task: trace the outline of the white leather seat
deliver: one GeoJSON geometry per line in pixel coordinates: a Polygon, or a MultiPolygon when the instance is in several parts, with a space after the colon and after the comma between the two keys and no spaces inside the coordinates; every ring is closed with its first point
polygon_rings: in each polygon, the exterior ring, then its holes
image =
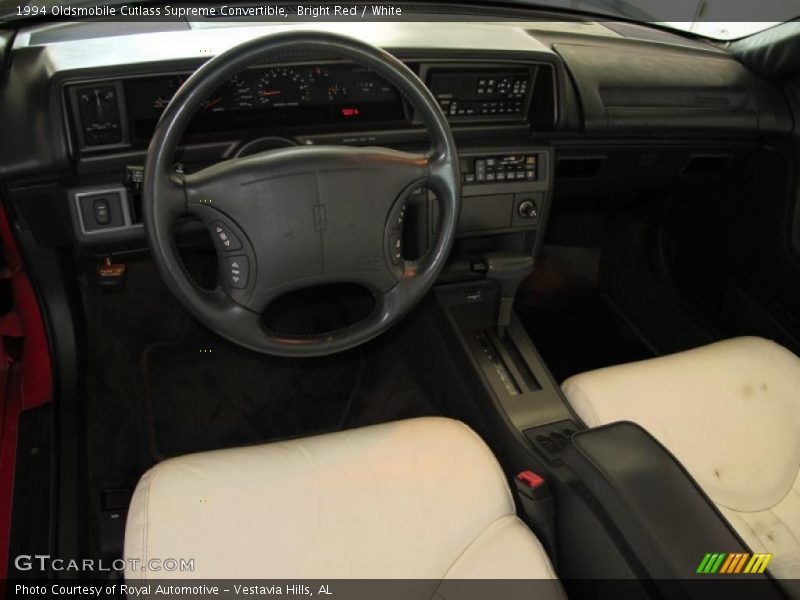
{"type": "MultiPolygon", "coordinates": [[[[126,577],[299,579],[388,578],[440,579],[457,578],[555,579],[554,571],[539,541],[516,515],[513,500],[501,468],[484,442],[462,422],[441,418],[421,418],[284,442],[195,454],[167,460],[150,469],[138,483],[128,515],[125,544],[125,559],[194,558],[194,572],[146,573],[128,570],[126,577]]],[[[551,588],[561,593],[556,581],[551,588]]]]}
{"type": "Polygon", "coordinates": [[[744,337],[728,340],[669,356],[587,372],[566,380],[562,387],[571,405],[583,421],[590,427],[623,420],[636,422],[668,448],[690,473],[753,551],[774,553],[769,569],[776,577],[800,579],[800,358],[779,345],[761,338],[744,337]]]}

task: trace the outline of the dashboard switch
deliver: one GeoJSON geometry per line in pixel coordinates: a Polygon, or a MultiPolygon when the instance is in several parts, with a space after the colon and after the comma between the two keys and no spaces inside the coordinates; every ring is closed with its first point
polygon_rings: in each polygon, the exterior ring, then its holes
{"type": "Polygon", "coordinates": [[[94,201],[93,205],[95,220],[98,225],[104,226],[109,224],[111,220],[111,214],[110,205],[108,199],[101,197],[94,201]]]}
{"type": "Polygon", "coordinates": [[[225,276],[227,285],[232,288],[237,289],[243,289],[247,287],[249,280],[249,261],[247,256],[243,255],[226,257],[224,261],[225,267],[225,276]]]}
{"type": "Polygon", "coordinates": [[[213,235],[216,242],[223,251],[233,251],[241,249],[242,246],[239,240],[230,230],[225,224],[219,221],[215,221],[211,225],[213,235]]]}
{"type": "Polygon", "coordinates": [[[96,188],[83,189],[72,192],[76,208],[79,231],[80,235],[85,235],[132,226],[129,212],[130,200],[124,188],[120,187],[96,188]]]}

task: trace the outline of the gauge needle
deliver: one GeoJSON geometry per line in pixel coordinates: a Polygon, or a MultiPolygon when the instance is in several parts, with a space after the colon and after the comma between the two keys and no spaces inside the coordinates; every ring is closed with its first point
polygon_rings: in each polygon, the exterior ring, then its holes
{"type": "Polygon", "coordinates": [[[274,90],[276,91],[261,91],[259,94],[262,96],[269,96],[280,95],[282,91],[278,90],[274,90]]]}

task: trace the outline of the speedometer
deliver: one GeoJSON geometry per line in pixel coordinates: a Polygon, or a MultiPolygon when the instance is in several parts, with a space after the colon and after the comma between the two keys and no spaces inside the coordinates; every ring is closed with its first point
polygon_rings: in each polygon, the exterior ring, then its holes
{"type": "Polygon", "coordinates": [[[259,78],[257,86],[257,95],[260,104],[266,106],[295,106],[309,102],[310,90],[304,77],[291,68],[274,68],[267,71],[259,78]]]}

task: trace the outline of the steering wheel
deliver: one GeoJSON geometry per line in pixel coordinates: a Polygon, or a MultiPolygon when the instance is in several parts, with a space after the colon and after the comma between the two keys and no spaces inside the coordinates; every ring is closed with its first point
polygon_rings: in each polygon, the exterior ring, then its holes
{"type": "Polygon", "coordinates": [[[177,90],[158,123],[147,152],[142,193],[143,215],[151,253],[171,293],[205,326],[230,341],[255,351],[284,356],[324,356],[357,346],[386,331],[423,298],[442,269],[453,243],[460,206],[460,175],[456,147],[447,120],[429,90],[411,70],[387,52],[360,41],[332,33],[314,32],[286,32],[255,39],[231,48],[205,63],[177,90]],[[202,103],[233,76],[251,66],[277,60],[290,62],[321,55],[342,58],[378,73],[399,90],[414,107],[430,133],[433,147],[426,153],[411,153],[376,147],[314,146],[283,148],[241,158],[230,159],[185,176],[174,172],[174,152],[185,128],[202,103]],[[276,297],[297,289],[331,283],[358,283],[375,296],[375,307],[368,317],[343,329],[311,335],[291,335],[268,330],[261,314],[276,297]],[[223,283],[214,290],[204,290],[193,281],[176,252],[173,230],[176,219],[190,213],[208,228],[216,245],[223,283]],[[400,252],[403,216],[408,196],[423,183],[437,195],[440,219],[438,236],[427,254],[417,262],[403,260],[400,252]]]}

